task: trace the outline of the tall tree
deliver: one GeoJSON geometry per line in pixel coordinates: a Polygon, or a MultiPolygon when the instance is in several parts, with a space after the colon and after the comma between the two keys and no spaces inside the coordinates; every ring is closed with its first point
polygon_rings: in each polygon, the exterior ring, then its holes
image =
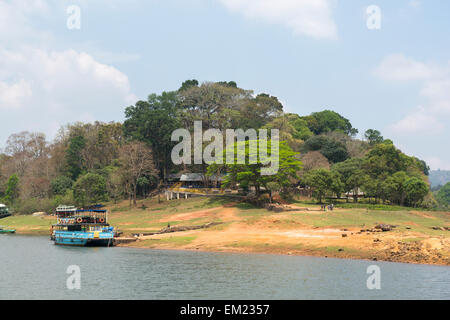
{"type": "MultiPolygon", "coordinates": [[[[212,175],[218,172],[217,168],[222,167],[227,174],[224,180],[224,185],[230,185],[238,183],[247,188],[254,187],[257,196],[259,196],[263,189],[268,191],[272,200],[272,191],[279,189],[288,187],[291,183],[291,178],[298,179],[297,173],[301,168],[301,163],[297,158],[297,153],[292,150],[284,141],[279,142],[279,148],[278,157],[275,155],[267,157],[262,156],[260,141],[251,140],[237,143],[224,151],[224,165],[211,164],[208,168],[208,175],[212,175]],[[273,168],[279,167],[268,175],[263,175],[263,168],[267,168],[266,160],[272,159],[273,168]],[[228,152],[234,153],[234,163],[227,163],[225,157],[228,152]],[[239,165],[237,160],[240,153],[239,149],[240,147],[244,150],[242,154],[246,162],[239,165]],[[257,163],[251,163],[248,159],[255,157],[257,163]],[[256,148],[251,147],[253,142],[256,148]]],[[[270,153],[272,140],[267,141],[267,154],[270,153]]]]}
{"type": "Polygon", "coordinates": [[[96,204],[108,200],[107,193],[106,180],[102,175],[92,173],[88,173],[79,177],[79,179],[75,183],[73,188],[74,194],[74,198],[77,204],[83,206],[87,206],[96,204]]]}
{"type": "Polygon", "coordinates": [[[131,198],[135,207],[137,204],[137,191],[140,179],[147,176],[156,175],[157,171],[155,168],[151,149],[143,142],[132,142],[121,147],[120,152],[120,156],[121,168],[123,176],[126,176],[126,180],[128,184],[131,198]]]}
{"type": "Polygon", "coordinates": [[[372,129],[368,129],[365,133],[364,135],[366,139],[369,143],[372,146],[383,142],[384,140],[383,135],[382,137],[380,131],[372,129]]]}
{"type": "Polygon", "coordinates": [[[15,200],[19,197],[19,180],[18,175],[14,174],[9,177],[5,194],[5,199],[7,203],[12,204],[16,201],[15,200]]]}
{"type": "Polygon", "coordinates": [[[171,139],[172,132],[181,126],[178,116],[177,107],[178,100],[177,96],[177,92],[164,92],[160,95],[153,94],[148,97],[148,101],[138,101],[135,106],[127,107],[125,113],[126,119],[124,123],[124,129],[125,135],[139,141],[145,142],[148,146],[152,148],[155,164],[158,170],[161,178],[167,178],[168,171],[172,163],[171,158],[171,151],[174,145],[171,139]]]}
{"type": "Polygon", "coordinates": [[[70,176],[72,180],[76,180],[83,170],[84,166],[82,156],[82,151],[86,144],[86,139],[81,135],[77,135],[70,138],[68,147],[66,150],[66,157],[67,171],[70,176]]]}
{"type": "Polygon", "coordinates": [[[321,169],[316,169],[309,172],[305,175],[304,181],[312,190],[312,194],[321,204],[324,197],[329,193],[332,188],[333,182],[333,176],[330,170],[319,168],[321,169]]]}
{"type": "Polygon", "coordinates": [[[333,111],[329,110],[324,110],[324,111],[312,113],[310,116],[302,117],[307,123],[310,130],[316,134],[320,134],[333,131],[341,131],[349,135],[354,136],[358,133],[358,130],[352,127],[350,121],[339,114],[333,111]]]}

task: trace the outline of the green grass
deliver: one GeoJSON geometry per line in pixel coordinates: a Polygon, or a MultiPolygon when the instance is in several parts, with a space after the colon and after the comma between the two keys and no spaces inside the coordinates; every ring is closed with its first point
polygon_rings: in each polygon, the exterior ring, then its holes
{"type": "Polygon", "coordinates": [[[31,215],[14,215],[0,220],[0,225],[10,227],[16,229],[18,233],[30,233],[45,234],[49,234],[51,225],[55,223],[55,217],[35,217],[31,215]]]}
{"type": "Polygon", "coordinates": [[[421,241],[425,239],[425,238],[416,237],[414,238],[410,238],[402,239],[401,241],[405,243],[413,243],[421,241]]]}

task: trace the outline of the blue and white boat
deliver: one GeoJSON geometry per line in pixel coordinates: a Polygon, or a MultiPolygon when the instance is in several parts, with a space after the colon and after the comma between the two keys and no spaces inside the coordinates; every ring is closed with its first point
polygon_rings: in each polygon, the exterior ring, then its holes
{"type": "Polygon", "coordinates": [[[100,210],[101,206],[98,205],[87,209],[79,209],[73,206],[59,206],[56,210],[57,223],[52,226],[51,233],[51,239],[58,245],[85,246],[110,246],[114,245],[114,228],[109,225],[107,221],[107,210],[100,210]]]}

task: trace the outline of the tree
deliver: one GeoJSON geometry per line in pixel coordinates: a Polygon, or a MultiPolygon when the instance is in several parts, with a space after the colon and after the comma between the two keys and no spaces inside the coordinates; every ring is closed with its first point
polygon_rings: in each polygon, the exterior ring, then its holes
{"type": "MultiPolygon", "coordinates": [[[[207,175],[211,176],[218,172],[220,167],[228,173],[223,182],[224,185],[231,185],[237,183],[247,188],[251,187],[255,187],[256,196],[259,197],[263,188],[269,192],[270,199],[272,199],[272,192],[280,190],[291,185],[291,179],[297,179],[297,173],[301,168],[301,163],[297,158],[297,153],[293,151],[284,141],[279,142],[279,152],[278,157],[272,156],[272,165],[279,170],[275,170],[268,175],[263,175],[263,168],[267,168],[265,157],[261,157],[260,147],[262,143],[258,140],[247,141],[243,142],[236,142],[231,148],[224,150],[224,165],[212,164],[208,167],[207,175]],[[244,150],[245,164],[237,164],[237,160],[239,153],[238,149],[242,146],[244,150]],[[226,163],[225,158],[227,152],[231,152],[235,154],[234,163],[226,163]],[[247,160],[257,155],[257,160],[255,164],[252,164],[247,160]],[[256,151],[249,147],[253,142],[257,146],[256,151]]],[[[267,140],[267,153],[271,150],[272,140],[267,140]]]]}
{"type": "Polygon", "coordinates": [[[416,177],[411,177],[405,181],[404,186],[407,196],[408,205],[416,207],[422,202],[425,197],[429,192],[429,186],[422,180],[416,177]]]}
{"type": "Polygon", "coordinates": [[[437,193],[436,198],[439,204],[445,207],[446,207],[450,206],[450,182],[441,187],[440,189],[437,193]]]}
{"type": "Polygon", "coordinates": [[[333,111],[327,110],[323,110],[325,111],[312,113],[311,115],[303,118],[307,123],[309,128],[313,133],[317,135],[328,132],[335,131],[341,131],[349,135],[353,136],[357,134],[358,130],[352,127],[350,121],[339,114],[333,111]]]}
{"type": "Polygon", "coordinates": [[[360,189],[366,182],[367,178],[362,168],[363,159],[357,158],[353,158],[333,165],[332,170],[339,173],[343,184],[343,188],[345,193],[353,192],[354,202],[358,202],[358,194],[360,189]]]}
{"type": "Polygon", "coordinates": [[[68,147],[66,150],[66,157],[67,171],[72,179],[72,180],[76,180],[83,170],[83,162],[81,153],[86,144],[86,139],[81,135],[77,135],[70,138],[68,147]]]}
{"type": "Polygon", "coordinates": [[[368,153],[365,158],[363,166],[366,171],[373,178],[379,178],[383,176],[389,176],[399,171],[405,171],[411,163],[411,159],[405,155],[392,144],[386,141],[382,143],[375,145],[368,153]]]}
{"type": "Polygon", "coordinates": [[[295,130],[294,137],[301,140],[305,141],[310,138],[313,134],[309,128],[308,125],[307,121],[303,119],[299,116],[296,114],[287,114],[288,117],[291,124],[295,130]]]}
{"type": "Polygon", "coordinates": [[[383,182],[383,187],[385,195],[386,193],[387,198],[391,200],[392,202],[402,206],[404,205],[407,196],[407,192],[405,188],[405,184],[408,179],[408,175],[404,171],[400,171],[390,176],[383,182]]]}
{"type": "Polygon", "coordinates": [[[369,143],[372,146],[383,142],[384,140],[383,135],[382,137],[380,131],[372,129],[368,129],[365,133],[364,135],[366,139],[369,143]]]}
{"type": "Polygon", "coordinates": [[[182,86],[177,90],[179,91],[183,91],[189,89],[191,87],[198,87],[199,83],[196,79],[191,79],[193,80],[187,80],[182,83],[182,86]]]}
{"type": "Polygon", "coordinates": [[[165,179],[168,175],[168,171],[171,165],[171,151],[175,143],[171,141],[171,136],[173,131],[180,128],[181,124],[178,119],[177,102],[178,104],[177,92],[164,92],[160,95],[153,94],[149,96],[147,101],[138,101],[135,106],[127,107],[125,113],[126,119],[124,123],[124,129],[125,135],[139,141],[144,142],[151,147],[154,155],[153,158],[160,177],[165,179]]]}
{"type": "Polygon", "coordinates": [[[311,151],[301,156],[301,158],[303,165],[303,171],[306,172],[310,171],[314,169],[322,168],[326,169],[330,169],[330,164],[327,158],[324,156],[318,151],[311,151]]]}
{"type": "Polygon", "coordinates": [[[121,147],[120,154],[121,170],[127,184],[130,195],[133,201],[135,207],[137,204],[137,189],[141,178],[157,174],[157,171],[154,165],[152,154],[152,150],[143,142],[132,142],[121,147]]]}
{"type": "Polygon", "coordinates": [[[385,180],[381,179],[373,178],[369,176],[366,176],[366,178],[360,189],[364,192],[365,196],[369,198],[369,201],[371,201],[371,197],[375,199],[375,204],[377,201],[377,199],[382,198],[384,202],[390,195],[386,188],[385,180]]]}
{"type": "Polygon", "coordinates": [[[74,195],[74,199],[77,204],[84,207],[85,206],[93,205],[108,200],[107,194],[106,179],[102,176],[98,174],[92,173],[87,173],[87,174],[80,176],[74,185],[73,189],[74,195]]]}
{"type": "Polygon", "coordinates": [[[252,96],[253,92],[221,83],[206,82],[208,83],[203,83],[199,86],[192,86],[178,93],[179,105],[183,127],[192,131],[195,120],[202,121],[203,130],[213,128],[222,130],[241,127],[244,129],[246,125],[243,120],[253,121],[252,117],[245,117],[240,114],[249,111],[253,114],[256,103],[252,103],[253,98],[252,96]]]}
{"type": "Polygon", "coordinates": [[[291,148],[296,151],[300,150],[300,148],[303,142],[302,140],[296,137],[297,132],[292,123],[288,115],[285,114],[275,118],[264,126],[263,128],[272,130],[275,129],[279,130],[279,137],[281,141],[286,141],[291,148]]]}
{"type": "Polygon", "coordinates": [[[306,185],[312,188],[312,194],[321,204],[323,198],[329,193],[332,187],[333,181],[337,177],[332,175],[330,170],[324,169],[316,169],[309,172],[305,175],[304,181],[306,185]]]}
{"type": "Polygon", "coordinates": [[[51,181],[51,190],[53,195],[65,195],[67,191],[68,190],[72,188],[73,182],[69,177],[65,176],[59,176],[51,181]]]}
{"type": "Polygon", "coordinates": [[[313,136],[306,141],[305,142],[302,148],[304,152],[313,151],[318,151],[328,159],[332,163],[336,163],[344,161],[349,157],[346,147],[342,142],[338,141],[333,138],[322,135],[318,136],[313,136]]]}
{"type": "Polygon", "coordinates": [[[341,175],[337,172],[333,171],[331,171],[331,176],[332,182],[330,186],[330,191],[334,194],[335,194],[337,198],[340,198],[342,193],[345,189],[344,182],[343,184],[341,175]]]}
{"type": "Polygon", "coordinates": [[[18,175],[14,174],[9,177],[6,190],[5,193],[5,201],[10,204],[13,204],[15,201],[19,196],[19,180],[18,175]]]}
{"type": "Polygon", "coordinates": [[[346,160],[349,156],[346,148],[345,145],[339,142],[331,140],[329,140],[323,147],[320,151],[330,162],[335,163],[341,162],[346,160]]]}
{"type": "Polygon", "coordinates": [[[241,104],[237,109],[239,113],[239,117],[235,125],[237,129],[238,128],[246,130],[251,128],[254,129],[258,129],[262,127],[270,122],[275,120],[279,117],[283,117],[282,113],[283,109],[283,106],[277,97],[272,96],[263,93],[258,95],[253,99],[243,99],[244,103],[241,104]]]}
{"type": "Polygon", "coordinates": [[[31,133],[27,131],[18,133],[12,134],[7,140],[5,149],[6,153],[12,157],[11,159],[13,167],[14,172],[18,174],[19,177],[22,177],[25,173],[27,167],[32,160],[37,159],[43,156],[46,152],[47,144],[44,133],[31,133]]]}

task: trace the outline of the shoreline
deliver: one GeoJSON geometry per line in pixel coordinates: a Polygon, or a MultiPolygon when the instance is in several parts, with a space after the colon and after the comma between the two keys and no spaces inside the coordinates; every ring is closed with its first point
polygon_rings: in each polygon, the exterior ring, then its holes
{"type": "MultiPolygon", "coordinates": [[[[240,248],[230,248],[226,250],[222,250],[210,248],[185,248],[165,246],[163,247],[153,247],[134,245],[133,244],[137,242],[132,242],[128,243],[124,243],[116,245],[113,247],[122,248],[126,248],[148,250],[170,251],[193,252],[221,253],[230,254],[257,254],[264,255],[287,256],[308,257],[328,259],[351,260],[363,261],[377,263],[375,262],[392,263],[396,263],[412,265],[435,266],[446,267],[450,267],[450,263],[428,262],[422,262],[411,260],[399,260],[399,261],[379,259],[375,260],[361,256],[343,255],[330,254],[324,255],[319,252],[310,251],[306,252],[295,251],[289,252],[281,252],[278,250],[273,250],[261,251],[247,250],[240,248]]],[[[15,233],[19,236],[42,237],[46,237],[46,235],[41,233],[26,232],[24,233],[15,233]]],[[[7,236],[15,236],[13,235],[4,235],[7,236]]],[[[47,240],[51,241],[50,238],[47,240]]]]}
{"type": "Polygon", "coordinates": [[[233,250],[227,251],[220,251],[201,249],[191,249],[169,248],[153,248],[134,246],[126,244],[127,245],[117,245],[114,247],[123,248],[127,248],[147,250],[171,251],[190,252],[218,253],[231,254],[248,254],[263,255],[286,256],[304,257],[317,258],[330,259],[345,260],[349,260],[371,262],[375,263],[377,262],[390,263],[412,265],[432,266],[441,267],[450,267],[450,264],[429,263],[411,262],[392,261],[386,260],[374,260],[355,257],[324,256],[320,255],[304,254],[290,254],[271,252],[238,251],[240,250],[234,251],[233,250]]]}
{"type": "Polygon", "coordinates": [[[397,260],[377,258],[377,259],[362,256],[348,255],[344,254],[344,255],[333,254],[333,253],[325,255],[318,252],[311,251],[303,252],[299,251],[283,252],[277,250],[257,251],[251,250],[233,249],[221,250],[210,248],[195,248],[163,247],[146,247],[135,245],[131,242],[126,244],[114,245],[120,248],[128,248],[148,250],[176,251],[197,252],[225,253],[242,254],[256,254],[284,256],[311,257],[328,259],[355,260],[371,262],[399,263],[403,264],[418,265],[450,267],[450,261],[446,263],[444,262],[434,262],[420,261],[409,259],[403,259],[397,260]]]}
{"type": "MultiPolygon", "coordinates": [[[[187,200],[178,200],[159,202],[155,199],[148,199],[141,202],[147,208],[131,207],[125,202],[110,205],[108,222],[122,232],[122,238],[132,240],[134,234],[140,234],[137,241],[116,244],[118,247],[215,252],[271,254],[389,262],[431,265],[450,266],[450,212],[431,212],[409,209],[392,211],[357,208],[337,208],[332,211],[321,211],[319,206],[299,204],[291,204],[288,211],[276,212],[242,203],[226,202],[219,200],[200,198],[191,198],[187,200]],[[392,230],[384,232],[374,227],[380,224],[392,225],[392,230]],[[169,224],[173,230],[166,233],[162,232],[169,224]],[[205,225],[209,227],[196,229],[196,227],[205,225]]],[[[55,219],[51,216],[16,216],[3,219],[0,223],[15,228],[18,235],[50,236],[49,231],[55,219]]]]}

